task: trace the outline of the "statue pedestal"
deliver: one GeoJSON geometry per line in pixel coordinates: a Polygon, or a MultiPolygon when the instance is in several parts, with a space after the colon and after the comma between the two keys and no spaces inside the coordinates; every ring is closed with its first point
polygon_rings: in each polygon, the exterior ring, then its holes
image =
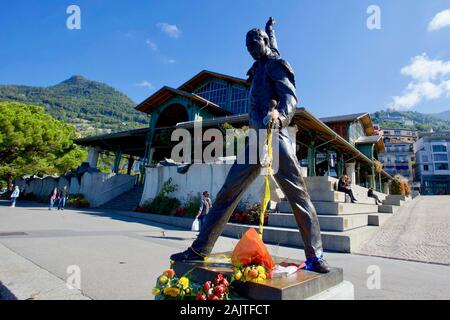
{"type": "MultiPolygon", "coordinates": [[[[350,283],[343,280],[343,270],[339,268],[331,268],[331,273],[323,274],[308,271],[300,270],[293,274],[286,277],[268,279],[262,284],[250,282],[243,282],[237,281],[233,282],[233,288],[235,293],[244,299],[257,300],[293,300],[316,299],[354,299],[354,292],[353,287],[350,283]]],[[[232,275],[231,262],[199,262],[175,262],[172,267],[178,276],[187,275],[193,282],[202,283],[213,279],[217,274],[221,273],[225,276],[229,277],[232,275]]],[[[273,257],[277,264],[283,262],[300,264],[301,262],[278,257],[273,257]]],[[[219,256],[225,256],[230,257],[230,252],[212,255],[212,258],[219,256]]]]}

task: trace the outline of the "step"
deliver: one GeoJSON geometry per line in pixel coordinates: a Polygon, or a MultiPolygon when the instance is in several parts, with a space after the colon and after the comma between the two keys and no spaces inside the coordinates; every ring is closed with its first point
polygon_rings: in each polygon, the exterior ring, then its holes
{"type": "Polygon", "coordinates": [[[387,199],[392,199],[399,200],[407,202],[407,201],[411,201],[413,199],[410,196],[396,195],[391,194],[387,196],[387,199]]]}
{"type": "Polygon", "coordinates": [[[383,205],[400,206],[402,206],[405,202],[406,201],[390,198],[388,196],[388,198],[383,201],[382,200],[383,205]]]}
{"type": "MultiPolygon", "coordinates": [[[[353,214],[370,213],[377,212],[377,205],[373,204],[355,203],[346,203],[328,202],[314,201],[313,203],[319,215],[332,215],[353,214]]],[[[287,201],[283,201],[277,204],[277,208],[278,212],[289,213],[293,211],[290,205],[287,201]]]]}
{"type": "Polygon", "coordinates": [[[345,194],[341,192],[333,191],[324,191],[320,192],[316,191],[317,192],[310,192],[309,194],[311,198],[312,201],[316,201],[335,202],[345,202],[345,194]]]}
{"type": "Polygon", "coordinates": [[[368,217],[368,225],[373,226],[381,226],[393,215],[390,213],[378,213],[374,214],[369,214],[368,217]]]}
{"type": "Polygon", "coordinates": [[[378,212],[381,213],[391,213],[391,214],[396,212],[399,208],[398,206],[390,205],[379,205],[378,208],[378,212]]]}
{"type": "MultiPolygon", "coordinates": [[[[318,216],[321,231],[345,231],[369,225],[368,224],[368,214],[354,214],[356,215],[338,216],[334,216],[318,215],[318,216]]],[[[269,226],[275,227],[294,228],[294,229],[298,228],[294,215],[291,213],[272,213],[269,217],[269,226]]]]}
{"type": "MultiPolygon", "coordinates": [[[[331,251],[349,253],[353,252],[359,248],[361,244],[371,236],[378,228],[374,226],[366,226],[359,228],[342,232],[321,231],[321,234],[324,250],[331,251]]],[[[263,237],[263,241],[269,244],[286,245],[290,246],[303,247],[303,244],[300,233],[298,229],[274,227],[266,226],[268,227],[264,227],[263,237]]],[[[240,239],[250,226],[258,230],[258,226],[253,226],[228,223],[221,235],[240,239]]]]}

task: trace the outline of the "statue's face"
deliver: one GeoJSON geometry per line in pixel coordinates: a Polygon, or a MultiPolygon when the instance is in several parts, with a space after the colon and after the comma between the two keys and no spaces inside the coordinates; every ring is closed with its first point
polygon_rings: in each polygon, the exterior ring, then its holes
{"type": "Polygon", "coordinates": [[[246,43],[247,49],[250,54],[253,58],[253,59],[258,60],[265,56],[267,51],[267,47],[266,43],[264,39],[261,35],[255,33],[248,37],[247,36],[246,43]]]}

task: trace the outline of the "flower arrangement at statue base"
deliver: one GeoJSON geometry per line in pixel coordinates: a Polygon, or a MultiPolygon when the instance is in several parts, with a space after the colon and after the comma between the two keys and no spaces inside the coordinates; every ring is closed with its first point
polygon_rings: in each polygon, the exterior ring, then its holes
{"type": "Polygon", "coordinates": [[[196,300],[229,300],[229,282],[222,274],[218,274],[214,281],[206,281],[202,286],[199,291],[196,295],[196,300]]]}
{"type": "Polygon", "coordinates": [[[158,277],[156,285],[152,292],[155,297],[155,300],[195,300],[195,295],[194,290],[190,281],[187,277],[178,278],[175,274],[174,270],[170,269],[166,269],[162,275],[158,277]]]}
{"type": "Polygon", "coordinates": [[[155,297],[155,300],[229,300],[229,282],[222,274],[218,274],[214,280],[205,282],[203,285],[193,283],[187,276],[177,277],[173,269],[166,269],[163,273],[157,280],[156,286],[154,287],[152,292],[155,297]]]}
{"type": "Polygon", "coordinates": [[[233,271],[233,280],[241,281],[244,282],[249,281],[257,283],[264,283],[268,279],[272,279],[272,272],[275,266],[275,263],[270,255],[259,234],[253,228],[249,228],[244,234],[236,246],[232,254],[231,259],[233,271]]]}

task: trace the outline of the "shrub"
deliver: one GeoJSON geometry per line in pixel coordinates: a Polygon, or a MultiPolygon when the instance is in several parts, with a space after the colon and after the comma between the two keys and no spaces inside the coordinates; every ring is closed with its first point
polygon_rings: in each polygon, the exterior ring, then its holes
{"type": "MultiPolygon", "coordinates": [[[[260,221],[261,204],[257,203],[255,204],[247,204],[245,210],[236,210],[233,214],[230,219],[230,222],[248,224],[255,225],[259,225],[260,221]]],[[[268,225],[269,214],[267,210],[266,211],[264,217],[264,225],[268,225]]]]}
{"type": "Polygon", "coordinates": [[[83,208],[87,208],[91,206],[90,205],[89,201],[85,198],[83,194],[72,194],[74,195],[69,195],[69,198],[66,204],[67,207],[83,208]]]}
{"type": "Polygon", "coordinates": [[[164,195],[159,194],[153,199],[147,200],[142,206],[147,212],[165,215],[169,215],[175,213],[175,211],[179,206],[180,208],[181,203],[178,199],[169,197],[164,195]]]}
{"type": "Polygon", "coordinates": [[[195,217],[198,213],[200,207],[201,201],[201,196],[199,195],[195,196],[190,196],[188,200],[184,205],[185,212],[185,216],[190,217],[195,217]]]}
{"type": "Polygon", "coordinates": [[[400,175],[396,175],[392,181],[390,190],[391,194],[396,195],[403,195],[408,196],[411,194],[409,185],[405,178],[400,175]]]}

